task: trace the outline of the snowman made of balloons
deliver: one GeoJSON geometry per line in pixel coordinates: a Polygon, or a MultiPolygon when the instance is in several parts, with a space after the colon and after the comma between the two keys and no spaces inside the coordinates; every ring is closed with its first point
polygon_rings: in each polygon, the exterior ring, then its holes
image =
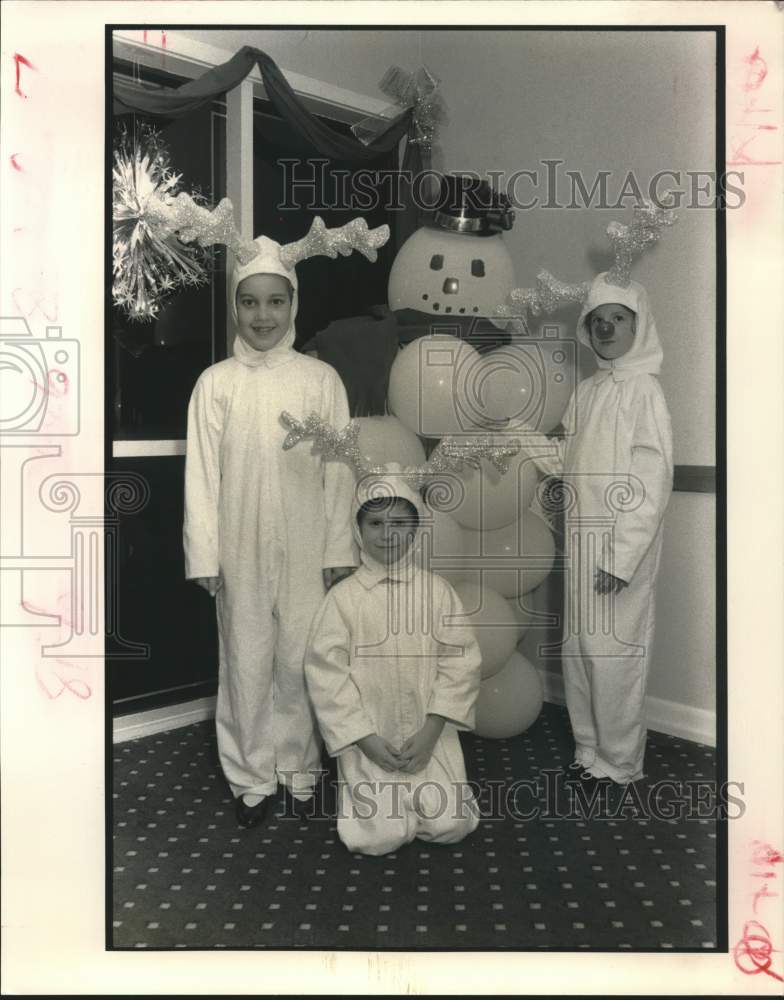
{"type": "Polygon", "coordinates": [[[514,437],[523,445],[504,476],[487,459],[458,473],[448,473],[425,494],[432,518],[424,533],[430,569],[445,576],[457,589],[482,651],[482,679],[476,713],[476,731],[479,736],[502,738],[520,734],[536,720],[542,705],[542,684],[535,667],[516,649],[534,618],[525,599],[549,574],[556,550],[549,524],[530,509],[539,477],[519,428],[523,425],[546,434],[560,422],[573,386],[574,343],[513,334],[506,345],[483,351],[475,330],[490,329],[497,345],[499,328],[507,328],[501,309],[515,283],[514,267],[501,233],[513,226],[508,204],[471,176],[449,175],[442,178],[440,202],[432,223],[417,230],[400,249],[389,278],[389,304],[392,309],[412,309],[431,314],[430,333],[411,342],[399,352],[390,374],[388,407],[393,416],[363,420],[359,448],[379,461],[424,462],[424,447],[446,435],[473,436],[492,432],[500,444],[514,437]]]}

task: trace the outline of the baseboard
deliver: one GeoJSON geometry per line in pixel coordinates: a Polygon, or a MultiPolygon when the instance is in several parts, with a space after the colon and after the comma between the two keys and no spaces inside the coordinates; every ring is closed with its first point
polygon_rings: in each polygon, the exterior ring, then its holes
{"type": "MultiPolygon", "coordinates": [[[[181,705],[167,707],[120,717],[113,721],[113,740],[115,744],[185,726],[215,717],[215,696],[187,702],[181,705]]],[[[689,706],[659,698],[649,696],[646,700],[646,716],[649,729],[713,747],[716,743],[716,721],[714,712],[689,706]]],[[[562,676],[556,672],[539,669],[546,701],[561,705],[565,703],[562,676]]]]}
{"type": "MultiPolygon", "coordinates": [[[[712,747],[716,747],[716,713],[649,695],[646,699],[646,719],[649,730],[662,733],[712,747]]],[[[561,705],[565,703],[562,674],[540,668],[539,672],[543,683],[545,701],[561,705]]]]}
{"type": "Polygon", "coordinates": [[[113,720],[113,743],[118,744],[129,740],[156,734],[213,718],[215,713],[216,696],[193,700],[179,705],[174,705],[118,717],[113,720]]]}

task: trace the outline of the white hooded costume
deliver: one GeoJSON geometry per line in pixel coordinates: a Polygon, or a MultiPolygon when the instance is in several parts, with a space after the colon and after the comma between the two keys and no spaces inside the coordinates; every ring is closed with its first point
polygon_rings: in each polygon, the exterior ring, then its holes
{"type": "Polygon", "coordinates": [[[234,342],[234,356],[205,370],[195,385],[189,406],[185,490],[184,548],[187,579],[221,576],[222,586],[216,597],[220,654],[216,723],[220,763],[235,797],[245,794],[268,795],[275,791],[279,780],[301,799],[311,794],[320,766],[320,745],[305,687],[303,659],[308,630],[324,595],[323,568],[356,565],[350,522],[354,480],[349,467],[327,462],[307,448],[283,451],[286,430],[279,417],[285,409],[302,418],[314,411],[339,427],[350,420],[345,390],[333,367],[293,351],[298,298],[296,271],[281,264],[278,243],[261,236],[255,241],[261,253],[247,265],[234,267],[231,289],[232,316],[237,325],[236,294],[240,281],[253,274],[278,274],[293,286],[290,326],[281,341],[268,351],[255,351],[238,335],[234,342]]]}
{"type": "MultiPolygon", "coordinates": [[[[441,577],[420,568],[415,541],[404,559],[385,567],[361,549],[361,537],[355,517],[353,530],[360,545],[360,569],[329,591],[314,622],[306,655],[307,684],[328,752],[337,757],[340,786],[337,831],[348,850],[374,855],[386,854],[417,838],[440,843],[456,843],[478,826],[478,807],[468,786],[458,731],[473,729],[475,701],[479,690],[481,657],[472,629],[454,618],[465,614],[454,589],[441,577]],[[374,732],[397,748],[422,727],[429,712],[447,719],[428,764],[419,773],[389,772],[376,765],[354,744],[374,732]]],[[[421,527],[425,512],[421,499],[390,466],[386,477],[370,477],[359,482],[354,512],[384,483],[389,494],[409,500],[418,510],[421,527]]]]}
{"type": "Polygon", "coordinates": [[[644,287],[632,280],[627,288],[609,284],[602,273],[593,281],[578,321],[577,336],[589,348],[592,342],[584,320],[595,307],[611,303],[623,304],[637,315],[634,339],[628,353],[610,362],[597,356],[598,371],[577,386],[563,418],[565,440],[543,439],[551,446],[558,444],[558,457],[536,460],[543,472],[563,478],[574,505],[566,512],[567,587],[562,658],[566,700],[576,744],[575,760],[595,775],[624,783],[641,778],[645,746],[644,701],[654,624],[655,581],[661,552],[663,517],[672,488],[672,438],[669,412],[657,377],[662,361],[662,351],[644,287]],[[598,595],[594,589],[597,567],[629,584],[616,594],[598,595]]]}

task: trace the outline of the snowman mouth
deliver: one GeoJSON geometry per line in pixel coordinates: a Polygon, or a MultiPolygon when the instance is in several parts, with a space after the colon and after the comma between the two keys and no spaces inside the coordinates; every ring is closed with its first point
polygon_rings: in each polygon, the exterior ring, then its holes
{"type": "Polygon", "coordinates": [[[443,312],[445,314],[459,313],[458,314],[474,313],[475,314],[479,312],[479,307],[475,305],[471,307],[467,306],[463,306],[443,305],[440,301],[428,302],[430,295],[424,294],[422,297],[423,301],[428,303],[429,309],[434,312],[443,312]]]}

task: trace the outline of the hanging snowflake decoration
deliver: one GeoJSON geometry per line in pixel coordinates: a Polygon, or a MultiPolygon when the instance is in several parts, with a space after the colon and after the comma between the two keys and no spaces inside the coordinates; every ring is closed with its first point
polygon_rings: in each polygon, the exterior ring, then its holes
{"type": "Polygon", "coordinates": [[[195,210],[209,215],[205,199],[195,190],[192,196],[180,191],[181,175],[172,170],[169,154],[156,130],[144,125],[138,135],[131,138],[125,133],[120,134],[115,145],[113,171],[113,302],[133,320],[149,321],[155,318],[166,299],[182,288],[199,286],[208,282],[212,259],[211,251],[198,243],[191,245],[185,243],[171,223],[175,202],[187,201],[195,210]]]}

